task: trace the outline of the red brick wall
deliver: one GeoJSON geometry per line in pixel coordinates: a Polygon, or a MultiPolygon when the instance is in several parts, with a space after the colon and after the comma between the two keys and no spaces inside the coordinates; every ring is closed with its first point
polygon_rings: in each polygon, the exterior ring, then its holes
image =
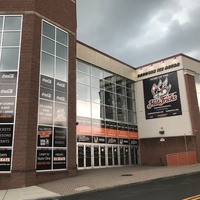
{"type": "Polygon", "coordinates": [[[76,6],[74,1],[68,0],[13,0],[1,0],[0,13],[3,14],[23,14],[23,23],[22,38],[19,73],[17,103],[14,139],[12,171],[10,174],[0,174],[0,189],[5,189],[10,188],[27,186],[61,178],[76,175],[76,6]],[[69,34],[69,76],[68,83],[69,87],[68,98],[69,112],[68,121],[68,156],[68,170],[57,172],[44,172],[36,173],[35,167],[36,155],[37,119],[38,111],[38,101],[39,79],[40,57],[41,33],[41,24],[43,17],[46,20],[67,31],[69,34]],[[23,12],[25,11],[35,11],[33,12],[23,12]]]}
{"type": "Polygon", "coordinates": [[[191,118],[191,122],[194,136],[196,137],[196,145],[197,157],[197,161],[200,162],[200,115],[198,106],[197,95],[195,84],[195,80],[194,76],[192,76],[188,74],[186,74],[185,77],[186,87],[188,99],[189,105],[190,114],[191,118]]]}
{"type": "Polygon", "coordinates": [[[191,136],[187,136],[186,139],[183,137],[166,137],[164,142],[160,142],[160,138],[154,138],[142,139],[141,138],[140,143],[141,165],[158,166],[161,164],[160,159],[161,158],[163,162],[164,166],[165,165],[167,164],[166,159],[166,155],[169,154],[174,153],[185,152],[187,148],[189,152],[190,151],[195,151],[196,147],[195,142],[195,137],[191,136]],[[186,147],[185,142],[186,140],[187,145],[186,147]]]}

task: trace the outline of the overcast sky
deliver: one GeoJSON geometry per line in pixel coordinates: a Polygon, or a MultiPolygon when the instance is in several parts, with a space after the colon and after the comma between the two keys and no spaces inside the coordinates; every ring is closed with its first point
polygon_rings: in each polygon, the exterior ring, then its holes
{"type": "Polygon", "coordinates": [[[82,42],[124,62],[133,66],[133,67],[137,67],[175,54],[182,53],[200,60],[200,0],[77,0],[77,39],[82,42]]]}

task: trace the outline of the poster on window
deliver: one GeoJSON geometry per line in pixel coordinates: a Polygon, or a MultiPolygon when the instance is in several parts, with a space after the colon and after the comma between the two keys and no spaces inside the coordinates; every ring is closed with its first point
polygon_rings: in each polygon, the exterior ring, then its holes
{"type": "Polygon", "coordinates": [[[51,170],[52,158],[52,150],[50,149],[37,149],[37,170],[51,170]]]}
{"type": "Polygon", "coordinates": [[[52,125],[53,123],[53,103],[50,101],[40,100],[39,107],[39,123],[41,124],[52,125]]]}
{"type": "Polygon", "coordinates": [[[0,147],[7,147],[11,146],[10,147],[12,146],[13,132],[13,125],[9,124],[4,125],[6,124],[2,125],[0,125],[0,147]]]}
{"type": "Polygon", "coordinates": [[[55,101],[63,103],[67,103],[67,83],[59,80],[55,80],[55,101]]]}
{"type": "Polygon", "coordinates": [[[54,125],[59,126],[65,126],[66,128],[67,124],[67,106],[65,104],[55,103],[55,107],[54,120],[54,125]]]}
{"type": "Polygon", "coordinates": [[[53,169],[66,169],[66,150],[64,149],[54,149],[53,152],[53,169]]]}
{"type": "Polygon", "coordinates": [[[3,172],[3,171],[8,172],[11,170],[11,149],[0,149],[0,171],[3,172]]]}
{"type": "Polygon", "coordinates": [[[15,96],[16,94],[16,88],[17,76],[17,72],[0,72],[0,96],[15,96]]]}
{"type": "Polygon", "coordinates": [[[177,72],[173,72],[161,75],[147,79],[143,80],[144,98],[145,107],[146,119],[160,118],[164,117],[181,115],[182,114],[180,98],[178,82],[177,72]]]}
{"type": "Polygon", "coordinates": [[[40,147],[52,147],[52,127],[46,126],[38,126],[38,142],[37,146],[40,147]]]}
{"type": "Polygon", "coordinates": [[[14,119],[15,105],[15,97],[0,97],[0,123],[14,123],[14,119]]]}
{"type": "Polygon", "coordinates": [[[54,147],[66,147],[66,130],[68,129],[64,128],[54,127],[54,147]]]}

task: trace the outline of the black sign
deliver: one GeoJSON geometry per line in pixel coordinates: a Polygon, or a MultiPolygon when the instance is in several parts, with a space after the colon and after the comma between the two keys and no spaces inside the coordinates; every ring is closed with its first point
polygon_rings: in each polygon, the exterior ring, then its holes
{"type": "Polygon", "coordinates": [[[123,130],[128,131],[128,125],[127,124],[119,123],[118,124],[118,130],[123,130]]]}
{"type": "Polygon", "coordinates": [[[130,145],[134,145],[138,146],[139,144],[138,140],[132,139],[130,139],[130,145]]]}
{"type": "Polygon", "coordinates": [[[129,139],[124,139],[120,138],[119,140],[119,144],[124,145],[129,145],[129,139]]]}
{"type": "Polygon", "coordinates": [[[47,100],[51,100],[52,101],[54,97],[53,96],[53,90],[47,89],[49,88],[40,87],[40,98],[47,99],[47,100]]]}
{"type": "Polygon", "coordinates": [[[117,130],[117,123],[116,122],[106,121],[106,128],[117,130]]]}
{"type": "Polygon", "coordinates": [[[119,143],[119,139],[117,138],[107,138],[107,143],[110,144],[118,144],[119,143]]]}
{"type": "Polygon", "coordinates": [[[52,157],[52,150],[50,149],[38,149],[37,152],[37,170],[49,170],[51,169],[52,157]]]}
{"type": "Polygon", "coordinates": [[[63,92],[63,93],[67,93],[67,83],[59,80],[55,80],[55,90],[63,92]]]}
{"type": "Polygon", "coordinates": [[[137,125],[128,125],[128,130],[131,132],[138,132],[138,128],[137,125]]]}
{"type": "Polygon", "coordinates": [[[179,88],[178,83],[177,72],[172,72],[170,73],[161,75],[148,79],[143,80],[144,98],[146,117],[146,119],[158,118],[163,117],[174,116],[183,114],[182,113],[180,99],[179,88]]]}
{"type": "Polygon", "coordinates": [[[93,136],[93,143],[106,143],[106,138],[104,137],[93,136]]]}
{"type": "Polygon", "coordinates": [[[0,123],[14,123],[14,118],[15,102],[15,98],[13,97],[0,97],[0,123]]]}
{"type": "Polygon", "coordinates": [[[54,79],[43,75],[41,75],[40,84],[41,87],[47,88],[51,90],[55,89],[54,88],[54,79]]]}
{"type": "Polygon", "coordinates": [[[84,135],[77,135],[77,142],[91,143],[92,143],[92,136],[84,135]]]}
{"type": "Polygon", "coordinates": [[[44,126],[38,126],[38,146],[41,147],[52,147],[52,127],[44,126]]]}
{"type": "Polygon", "coordinates": [[[54,127],[54,147],[66,147],[66,128],[62,128],[54,127]]]}
{"type": "Polygon", "coordinates": [[[0,147],[5,146],[12,146],[13,130],[13,125],[0,125],[0,147]]]}
{"type": "Polygon", "coordinates": [[[55,149],[53,152],[53,169],[65,169],[66,167],[66,150],[62,149],[55,149]]]}
{"type": "Polygon", "coordinates": [[[40,99],[39,110],[39,123],[41,124],[52,125],[53,123],[53,103],[49,101],[41,100],[40,99]]]}
{"type": "Polygon", "coordinates": [[[59,126],[67,126],[67,106],[64,104],[55,103],[55,107],[54,120],[54,125],[59,126]]]}
{"type": "Polygon", "coordinates": [[[11,169],[11,149],[0,149],[0,169],[1,173],[3,171],[10,171],[11,169]]]}

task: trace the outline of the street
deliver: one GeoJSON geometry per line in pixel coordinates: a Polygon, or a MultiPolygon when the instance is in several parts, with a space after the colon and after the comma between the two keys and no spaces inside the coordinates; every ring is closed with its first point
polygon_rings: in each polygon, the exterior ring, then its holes
{"type": "Polygon", "coordinates": [[[117,188],[106,190],[82,193],[74,195],[57,198],[55,199],[58,200],[109,200],[113,199],[117,200],[121,199],[130,200],[136,199],[145,200],[179,200],[183,199],[188,200],[193,199],[192,196],[196,196],[195,200],[196,199],[200,199],[200,173],[196,173],[191,175],[184,175],[172,178],[165,179],[161,180],[153,181],[141,184],[134,184],[117,188]]]}

